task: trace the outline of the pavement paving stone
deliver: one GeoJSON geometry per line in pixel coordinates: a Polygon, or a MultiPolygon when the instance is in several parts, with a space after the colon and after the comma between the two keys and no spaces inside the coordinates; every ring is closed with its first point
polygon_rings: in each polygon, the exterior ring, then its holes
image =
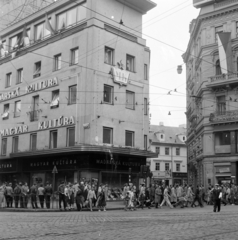
{"type": "Polygon", "coordinates": [[[139,240],[143,239],[154,240],[204,240],[230,240],[238,240],[238,206],[225,206],[220,213],[213,213],[211,205],[204,208],[169,209],[165,208],[158,210],[153,209],[149,210],[127,211],[87,212],[0,212],[0,240],[59,240],[63,239],[72,240],[83,240],[87,239],[92,240],[122,240],[127,240],[134,239],[139,240]]]}

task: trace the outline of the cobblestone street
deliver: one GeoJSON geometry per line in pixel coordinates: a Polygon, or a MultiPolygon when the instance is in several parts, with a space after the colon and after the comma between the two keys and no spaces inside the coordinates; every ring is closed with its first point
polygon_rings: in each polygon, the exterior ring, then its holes
{"type": "Polygon", "coordinates": [[[126,240],[133,239],[141,240],[150,239],[175,239],[179,240],[192,239],[212,239],[233,240],[238,239],[238,206],[227,206],[222,208],[222,212],[213,214],[211,205],[204,208],[175,209],[171,210],[165,207],[159,210],[139,210],[135,212],[114,211],[100,212],[27,212],[23,213],[19,212],[0,212],[0,239],[5,240],[26,239],[43,240],[58,240],[65,239],[69,240],[78,239],[87,240],[100,239],[113,240],[122,239],[126,240]]]}

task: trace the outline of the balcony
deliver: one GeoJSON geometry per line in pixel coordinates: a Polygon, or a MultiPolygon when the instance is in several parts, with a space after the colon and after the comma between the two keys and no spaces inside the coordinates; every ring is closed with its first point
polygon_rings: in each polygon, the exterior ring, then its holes
{"type": "Polygon", "coordinates": [[[28,113],[30,117],[30,121],[33,122],[34,121],[38,121],[39,119],[39,114],[40,110],[34,110],[36,111],[32,111],[28,112],[28,113]]]}
{"type": "Polygon", "coordinates": [[[216,123],[215,124],[219,123],[234,122],[238,122],[238,110],[235,110],[231,111],[225,111],[221,113],[216,113],[218,112],[212,113],[210,115],[209,121],[212,123],[216,123]]]}
{"type": "Polygon", "coordinates": [[[238,72],[233,72],[235,73],[231,73],[219,75],[214,76],[209,78],[209,80],[207,84],[207,87],[214,88],[222,87],[226,87],[230,85],[234,86],[237,85],[238,85],[238,72]]]}

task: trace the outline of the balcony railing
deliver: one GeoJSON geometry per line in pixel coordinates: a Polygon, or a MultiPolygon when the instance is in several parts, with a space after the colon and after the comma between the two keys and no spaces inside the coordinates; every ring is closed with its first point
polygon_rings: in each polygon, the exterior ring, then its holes
{"type": "Polygon", "coordinates": [[[220,81],[224,81],[230,79],[238,78],[238,72],[233,72],[235,73],[230,73],[226,74],[218,75],[210,77],[210,81],[211,83],[220,81]]]}
{"type": "Polygon", "coordinates": [[[30,121],[33,122],[34,121],[38,121],[39,119],[39,112],[41,111],[38,110],[34,110],[36,111],[32,111],[28,112],[30,117],[30,121]]]}
{"type": "Polygon", "coordinates": [[[209,118],[210,122],[225,122],[238,121],[238,110],[235,110],[231,111],[227,111],[211,113],[209,118]]]}

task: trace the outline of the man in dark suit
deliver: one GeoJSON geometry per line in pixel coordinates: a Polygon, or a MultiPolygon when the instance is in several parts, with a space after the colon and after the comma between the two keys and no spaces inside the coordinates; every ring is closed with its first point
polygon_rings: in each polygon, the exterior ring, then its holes
{"type": "Polygon", "coordinates": [[[217,209],[217,212],[220,212],[221,202],[222,193],[221,195],[221,189],[220,189],[218,184],[215,184],[215,188],[212,190],[212,194],[214,203],[214,210],[212,211],[216,212],[217,209]]]}
{"type": "Polygon", "coordinates": [[[46,204],[47,209],[50,209],[50,200],[53,193],[53,190],[48,181],[46,184],[45,190],[45,194],[46,204]]]}

